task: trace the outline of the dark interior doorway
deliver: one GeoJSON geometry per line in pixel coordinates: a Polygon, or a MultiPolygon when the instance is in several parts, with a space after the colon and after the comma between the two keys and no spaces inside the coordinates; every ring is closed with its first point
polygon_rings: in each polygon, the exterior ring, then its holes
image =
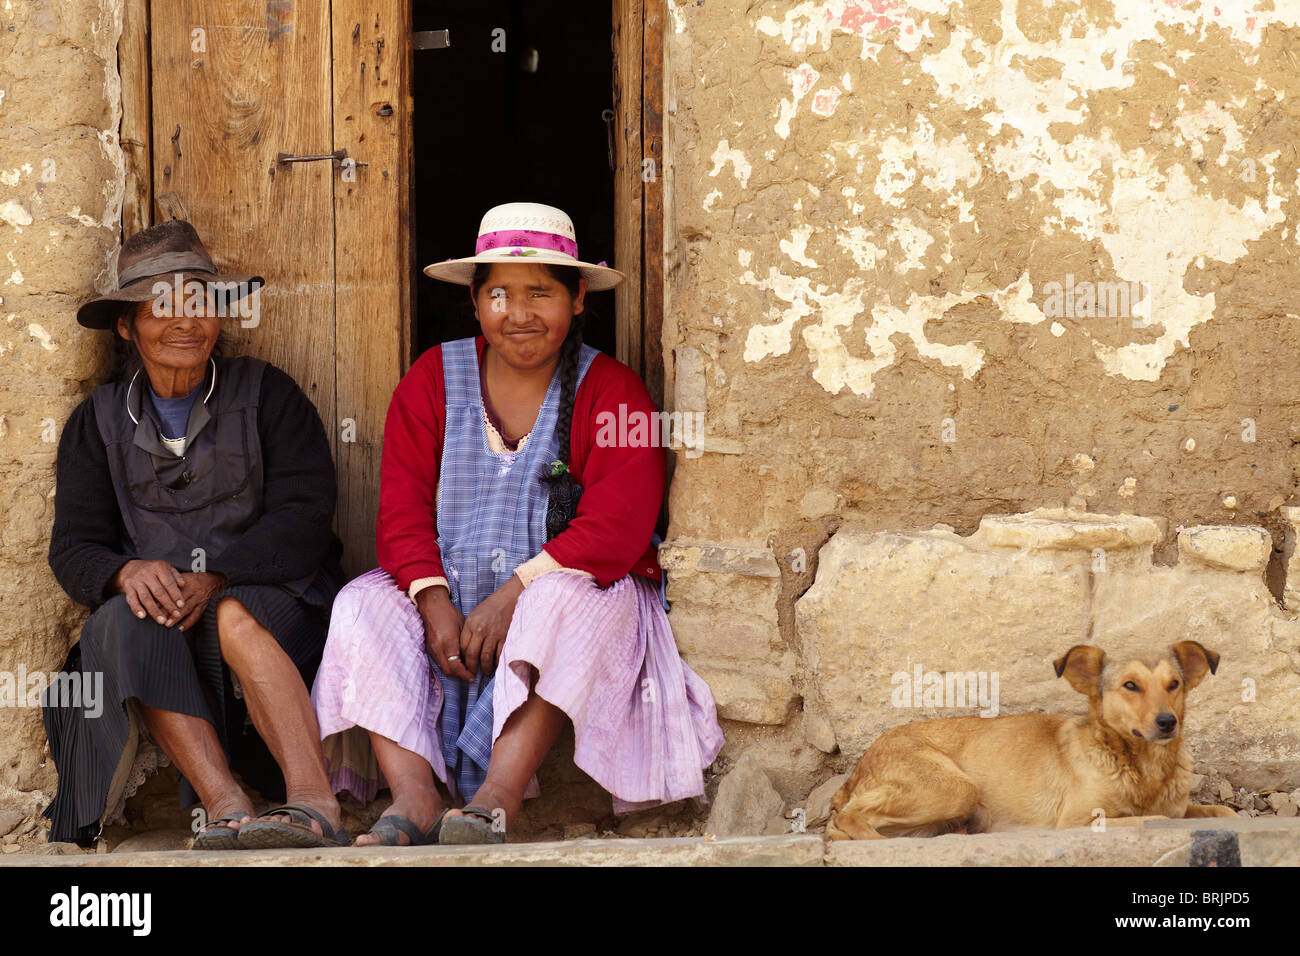
{"type": "MultiPolygon", "coordinates": [[[[606,0],[413,0],[414,31],[449,30],[450,47],[414,51],[413,94],[416,284],[413,356],[438,343],[479,333],[467,288],[431,279],[419,271],[432,262],[471,255],[482,215],[493,205],[524,200],[557,206],[569,214],[575,226],[581,259],[614,263],[614,183],[603,111],[612,108],[611,4],[606,0]]],[[[588,293],[584,341],[609,354],[615,353],[614,292],[588,293]]]]}

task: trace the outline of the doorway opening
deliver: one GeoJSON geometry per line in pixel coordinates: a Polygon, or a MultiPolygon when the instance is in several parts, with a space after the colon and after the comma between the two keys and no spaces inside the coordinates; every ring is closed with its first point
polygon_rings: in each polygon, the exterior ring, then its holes
{"type": "MultiPolygon", "coordinates": [[[[428,278],[421,270],[429,263],[472,255],[480,220],[489,207],[524,200],[562,208],[575,224],[580,258],[589,262],[603,261],[629,272],[615,257],[615,173],[611,166],[611,131],[603,116],[612,116],[612,15],[609,0],[567,0],[563,4],[500,0],[431,0],[413,5],[415,33],[448,30],[450,44],[443,48],[413,50],[413,192],[416,287],[412,334],[413,358],[440,342],[478,334],[468,288],[428,278]]],[[[616,354],[615,292],[587,293],[584,342],[612,355],[616,354]]]]}

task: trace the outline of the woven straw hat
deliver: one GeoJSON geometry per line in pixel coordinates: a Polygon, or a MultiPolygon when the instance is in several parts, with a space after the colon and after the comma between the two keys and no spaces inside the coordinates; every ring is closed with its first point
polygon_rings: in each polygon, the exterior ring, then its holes
{"type": "Polygon", "coordinates": [[[587,283],[588,292],[613,288],[627,277],[603,262],[593,264],[579,260],[575,231],[570,217],[559,208],[535,203],[517,202],[499,205],[489,210],[481,221],[474,256],[450,260],[425,266],[424,273],[433,278],[462,285],[470,284],[476,264],[500,262],[542,263],[577,267],[587,283]]]}

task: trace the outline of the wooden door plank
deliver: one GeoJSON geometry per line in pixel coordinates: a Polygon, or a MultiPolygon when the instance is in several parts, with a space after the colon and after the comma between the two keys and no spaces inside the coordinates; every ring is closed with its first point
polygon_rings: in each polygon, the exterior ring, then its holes
{"type": "Polygon", "coordinates": [[[329,4],[288,0],[170,0],[150,4],[154,190],[159,194],[175,191],[219,267],[226,273],[256,273],[266,278],[256,319],[226,319],[236,354],[251,354],[272,362],[294,378],[317,407],[334,447],[339,434],[335,411],[334,247],[332,191],[335,172],[328,161],[277,166],[276,153],[319,154],[332,149],[329,4]]]}
{"type": "Polygon", "coordinates": [[[614,96],[615,130],[615,266],[628,277],[615,291],[616,357],[640,374],[644,374],[641,318],[642,294],[642,250],[643,194],[641,178],[642,142],[641,102],[642,36],[643,0],[613,0],[614,96]]]}
{"type": "Polygon", "coordinates": [[[374,542],[384,422],[390,398],[409,360],[413,249],[410,225],[412,163],[410,8],[404,0],[333,0],[334,148],[370,165],[344,170],[335,187],[336,338],[338,347],[336,391],[339,417],[356,423],[352,441],[341,441],[338,447],[340,490],[339,527],[350,547],[346,570],[355,575],[376,566],[374,542]]]}
{"type": "MultiPolygon", "coordinates": [[[[663,383],[664,409],[670,411],[675,409],[675,348],[681,344],[681,330],[674,298],[674,290],[680,277],[687,248],[681,241],[676,222],[675,195],[670,186],[675,180],[675,157],[677,152],[674,142],[677,131],[677,104],[676,71],[666,62],[661,87],[663,97],[661,161],[659,173],[663,188],[659,194],[663,227],[660,244],[663,279],[659,289],[662,299],[659,352],[663,359],[663,383]]],[[[665,28],[663,41],[660,45],[666,59],[670,57],[669,34],[665,28]]]]}
{"type": "Polygon", "coordinates": [[[126,171],[123,205],[123,240],[152,225],[151,120],[149,27],[149,0],[125,0],[122,33],[119,42],[119,69],[122,86],[122,116],[120,140],[124,155],[126,171]]]}
{"type": "Polygon", "coordinates": [[[663,231],[664,226],[663,121],[664,28],[666,13],[664,0],[643,0],[644,8],[642,87],[642,139],[645,157],[652,163],[643,176],[644,202],[643,239],[643,283],[642,318],[643,378],[657,407],[664,408],[664,363],[662,343],[664,267],[663,231]]]}

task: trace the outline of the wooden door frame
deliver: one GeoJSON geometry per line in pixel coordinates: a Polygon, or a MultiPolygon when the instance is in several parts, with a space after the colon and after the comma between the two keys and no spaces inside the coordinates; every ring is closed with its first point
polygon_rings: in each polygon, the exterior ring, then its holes
{"type": "Polygon", "coordinates": [[[612,0],[615,143],[615,265],[629,277],[615,291],[616,357],[641,375],[658,407],[664,408],[665,373],[661,343],[664,291],[663,109],[664,99],[664,46],[665,0],[612,0]]]}

